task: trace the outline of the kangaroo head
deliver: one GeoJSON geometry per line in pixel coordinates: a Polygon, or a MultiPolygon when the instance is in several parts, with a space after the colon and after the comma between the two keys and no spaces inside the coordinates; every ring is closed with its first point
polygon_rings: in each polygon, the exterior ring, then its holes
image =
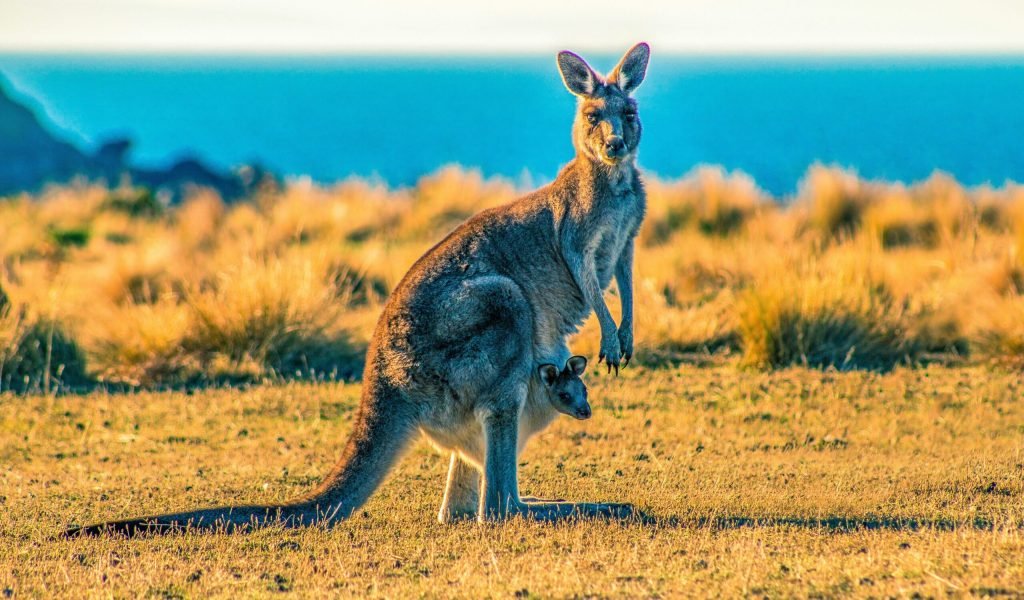
{"type": "Polygon", "coordinates": [[[573,142],[577,152],[593,161],[612,166],[633,160],[641,137],[641,128],[636,101],[629,96],[643,82],[650,56],[650,49],[647,43],[639,43],[628,51],[607,77],[603,77],[593,70],[580,56],[568,51],[559,52],[557,62],[562,78],[567,88],[580,99],[573,129],[573,142]]]}
{"type": "Polygon", "coordinates": [[[565,368],[560,371],[554,364],[543,364],[538,367],[538,373],[552,405],[558,411],[581,420],[590,418],[592,411],[587,399],[587,389],[581,377],[586,368],[587,360],[582,356],[573,356],[567,362],[565,368]]]}

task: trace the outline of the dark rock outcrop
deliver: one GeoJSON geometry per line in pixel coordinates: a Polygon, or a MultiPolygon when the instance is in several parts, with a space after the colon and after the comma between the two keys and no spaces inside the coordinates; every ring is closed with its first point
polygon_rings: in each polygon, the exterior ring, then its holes
{"type": "Polygon", "coordinates": [[[92,171],[91,159],[72,145],[55,137],[45,129],[31,110],[13,100],[0,85],[0,193],[36,188],[41,183],[48,181],[65,181],[77,174],[92,171]]]}
{"type": "Polygon", "coordinates": [[[88,154],[51,132],[33,111],[12,97],[5,88],[4,81],[0,78],[0,195],[37,191],[48,184],[60,184],[78,178],[116,185],[126,180],[135,185],[146,187],[172,201],[178,200],[192,187],[213,188],[227,201],[244,197],[265,186],[277,186],[278,180],[272,173],[257,165],[246,165],[233,172],[220,172],[194,157],[181,158],[167,168],[157,169],[134,166],[130,160],[132,142],[128,139],[114,139],[106,142],[93,154],[88,154]]]}

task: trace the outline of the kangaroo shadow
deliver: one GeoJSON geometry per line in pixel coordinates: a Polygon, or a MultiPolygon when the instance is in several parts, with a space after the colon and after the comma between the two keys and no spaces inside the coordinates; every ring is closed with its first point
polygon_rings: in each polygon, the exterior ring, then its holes
{"type": "Polygon", "coordinates": [[[792,516],[759,517],[737,516],[692,517],[660,516],[651,513],[641,512],[635,516],[638,523],[655,527],[730,530],[753,528],[789,527],[841,533],[849,532],[882,530],[895,531],[911,531],[928,530],[949,531],[967,529],[981,531],[991,531],[997,528],[1024,528],[1024,522],[997,524],[994,520],[981,517],[967,519],[869,516],[833,516],[817,518],[792,516]]]}

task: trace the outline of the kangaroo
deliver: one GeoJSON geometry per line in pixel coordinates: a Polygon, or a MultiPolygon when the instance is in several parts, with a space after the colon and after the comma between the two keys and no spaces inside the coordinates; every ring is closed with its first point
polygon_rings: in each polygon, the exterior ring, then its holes
{"type": "Polygon", "coordinates": [[[529,502],[519,497],[517,458],[527,438],[553,420],[558,411],[537,392],[534,371],[539,364],[565,364],[569,355],[566,340],[593,310],[601,327],[599,362],[606,361],[608,372],[627,365],[633,353],[633,304],[632,281],[634,240],[645,212],[645,193],[635,161],[642,130],[633,94],[645,77],[651,51],[645,42],[630,48],[606,78],[597,73],[579,55],[563,50],[556,59],[564,84],[578,99],[572,134],[576,155],[551,183],[507,205],[483,211],[466,221],[416,261],[386,301],[367,351],[361,400],[351,433],[338,463],[315,490],[290,502],[273,505],[228,506],[130,519],[69,529],[65,535],[177,530],[187,526],[200,530],[248,528],[269,524],[330,526],[355,512],[383,482],[389,471],[420,433],[451,458],[439,520],[470,517],[483,521],[508,519],[515,516],[546,521],[568,518],[628,518],[635,513],[630,505],[609,503],[529,502]],[[617,326],[602,296],[614,276],[621,300],[621,319],[617,326]]]}
{"type": "Polygon", "coordinates": [[[589,419],[592,415],[592,411],[587,399],[587,388],[581,378],[587,364],[586,358],[582,356],[573,356],[568,361],[563,370],[559,371],[555,365],[549,363],[538,366],[538,374],[543,384],[549,401],[553,408],[559,412],[580,420],[589,419]]]}

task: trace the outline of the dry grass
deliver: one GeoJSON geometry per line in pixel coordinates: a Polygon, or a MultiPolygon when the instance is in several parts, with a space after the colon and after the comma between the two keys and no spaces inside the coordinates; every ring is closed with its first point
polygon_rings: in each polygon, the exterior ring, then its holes
{"type": "Polygon", "coordinates": [[[1024,297],[1014,296],[997,300],[976,317],[975,344],[979,358],[992,364],[1017,372],[1024,371],[1024,297]]]}
{"type": "Polygon", "coordinates": [[[736,305],[740,320],[739,333],[743,349],[742,364],[759,368],[777,368],[795,365],[847,369],[888,370],[901,363],[913,364],[920,349],[907,334],[908,316],[885,288],[857,274],[833,273],[825,276],[812,272],[776,275],[746,290],[736,305]]]}
{"type": "Polygon", "coordinates": [[[22,392],[33,391],[47,393],[61,389],[80,386],[85,382],[84,361],[81,350],[60,324],[51,318],[34,312],[28,307],[11,300],[0,287],[0,390],[7,389],[22,392]]]}
{"type": "Polygon", "coordinates": [[[586,423],[562,418],[529,445],[521,460],[522,492],[540,496],[632,501],[659,519],[655,525],[586,523],[440,526],[434,521],[447,462],[424,444],[418,444],[361,514],[330,531],[273,529],[249,535],[191,535],[135,540],[108,539],[52,540],[48,537],[72,523],[220,502],[271,502],[306,491],[330,468],[347,436],[359,390],[358,384],[291,384],[238,390],[73,396],[0,396],[0,586],[6,595],[16,597],[155,597],[260,596],[276,594],[408,597],[737,596],[1019,596],[1024,590],[1024,467],[1022,385],[1020,378],[979,369],[898,369],[886,375],[789,369],[763,374],[734,367],[626,370],[619,380],[593,371],[587,375],[596,416],[586,423]]]}
{"type": "MultiPolygon", "coordinates": [[[[10,337],[12,319],[56,327],[81,354],[82,381],[153,388],[209,382],[358,374],[360,355],[385,297],[419,256],[471,213],[512,200],[518,192],[507,182],[450,166],[406,189],[391,189],[356,179],[326,188],[301,180],[230,207],[208,191],[199,191],[179,207],[163,208],[147,192],[123,186],[113,190],[81,184],[0,202],[0,282],[13,302],[0,335],[10,337]]],[[[745,175],[707,166],[675,181],[648,181],[649,209],[637,250],[636,278],[638,361],[648,365],[734,360],[767,369],[796,363],[841,368],[887,368],[903,363],[974,361],[1016,370],[1022,363],[1017,298],[1024,290],[1024,189],[1010,182],[1002,187],[965,188],[941,173],[913,185],[868,181],[836,167],[811,166],[795,198],[773,200],[745,175]]],[[[572,344],[585,353],[598,342],[592,322],[572,344]]],[[[35,371],[30,381],[64,380],[35,371]]],[[[13,342],[3,341],[3,356],[16,354],[13,342]]]]}
{"type": "Polygon", "coordinates": [[[742,231],[748,221],[760,212],[772,208],[767,196],[749,176],[739,172],[727,173],[722,168],[702,167],[677,181],[660,182],[649,189],[648,212],[641,237],[641,244],[654,245],[667,243],[677,231],[696,230],[709,236],[728,236],[742,231]]]}

